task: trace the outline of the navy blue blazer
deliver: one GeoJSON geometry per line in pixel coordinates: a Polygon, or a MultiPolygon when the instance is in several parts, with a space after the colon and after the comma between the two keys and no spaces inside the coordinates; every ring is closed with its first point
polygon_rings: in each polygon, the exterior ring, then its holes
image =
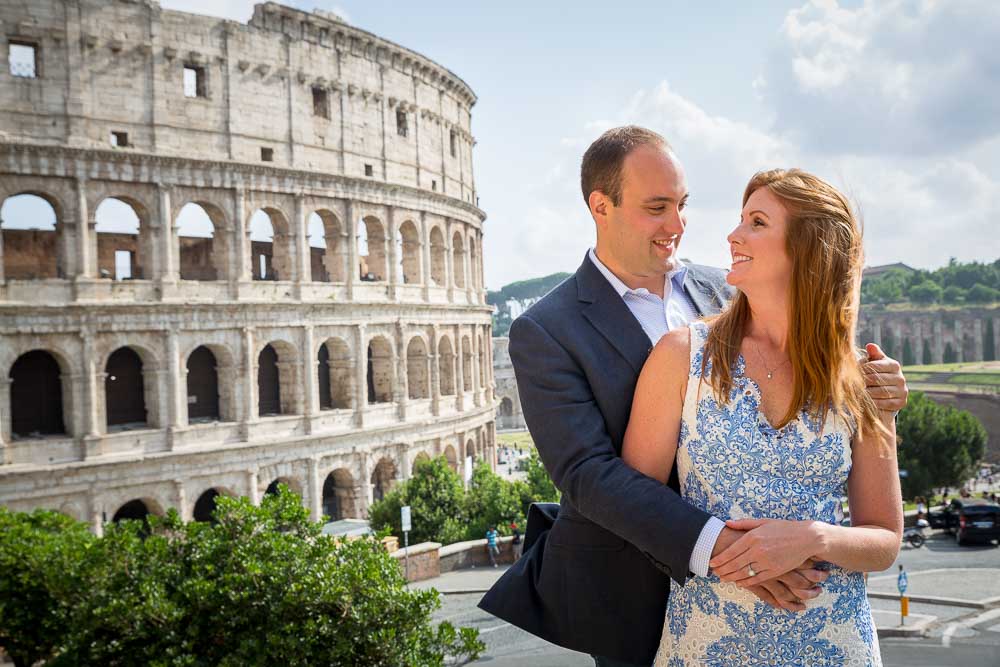
{"type": "MultiPolygon", "coordinates": [[[[544,465],[562,494],[558,515],[550,529],[541,531],[524,553],[480,601],[479,607],[548,641],[570,649],[637,664],[651,664],[660,641],[671,578],[682,584],[687,579],[690,556],[709,515],[680,499],[675,471],[666,486],[626,465],[620,456],[637,378],[652,347],[647,336],[622,299],[587,256],[578,271],[515,320],[509,332],[509,350],[517,380],[524,417],[544,465]]],[[[717,313],[732,294],[722,271],[690,264],[683,287],[701,316],[717,313]]]]}

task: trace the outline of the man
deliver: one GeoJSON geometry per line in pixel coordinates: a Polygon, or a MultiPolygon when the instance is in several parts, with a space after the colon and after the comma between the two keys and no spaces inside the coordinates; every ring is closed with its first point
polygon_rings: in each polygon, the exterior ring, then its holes
{"type": "Polygon", "coordinates": [[[498,532],[496,527],[492,526],[487,529],[486,533],[487,545],[487,549],[490,562],[494,568],[498,568],[496,558],[499,554],[498,541],[498,532]]]}
{"type": "MultiPolygon", "coordinates": [[[[742,535],[680,499],[675,471],[667,487],[631,469],[619,458],[635,385],[650,349],[667,330],[719,311],[731,295],[721,270],[681,263],[676,252],[686,225],[687,187],[683,169],[664,138],[649,130],[629,126],[606,131],[585,153],[581,168],[581,189],[597,228],[597,247],[589,251],[578,271],[518,318],[511,326],[509,347],[526,421],[543,462],[563,497],[552,528],[527,527],[524,554],[480,601],[481,608],[553,643],[593,655],[598,667],[651,665],[659,643],[671,578],[682,585],[688,576],[707,576],[709,559],[742,535]]],[[[905,405],[907,392],[898,364],[872,345],[866,371],[873,395],[882,409],[897,410],[905,405]]],[[[752,590],[768,604],[802,610],[801,600],[817,595],[815,584],[826,576],[805,563],[801,569],[752,590]]]]}

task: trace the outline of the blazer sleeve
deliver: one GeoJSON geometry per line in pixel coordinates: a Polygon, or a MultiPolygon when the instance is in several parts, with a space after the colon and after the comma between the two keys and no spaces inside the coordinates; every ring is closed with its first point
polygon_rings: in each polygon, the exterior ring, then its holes
{"type": "Polygon", "coordinates": [[[687,503],[670,487],[629,467],[616,451],[586,376],[568,351],[531,317],[523,315],[512,324],[509,334],[509,352],[513,363],[524,417],[542,461],[558,489],[582,515],[633,544],[670,577],[682,584],[689,574],[689,560],[702,529],[711,515],[687,503]]]}

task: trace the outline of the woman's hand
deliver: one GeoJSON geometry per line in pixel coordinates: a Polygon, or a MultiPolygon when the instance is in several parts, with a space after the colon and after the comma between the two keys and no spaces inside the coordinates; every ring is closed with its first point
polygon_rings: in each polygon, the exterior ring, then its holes
{"type": "Polygon", "coordinates": [[[726,521],[727,527],[748,532],[718,555],[711,559],[709,564],[715,574],[723,581],[733,582],[743,587],[751,587],[773,579],[793,570],[819,552],[822,539],[822,523],[811,521],[795,521],[771,519],[744,519],[726,521]]]}

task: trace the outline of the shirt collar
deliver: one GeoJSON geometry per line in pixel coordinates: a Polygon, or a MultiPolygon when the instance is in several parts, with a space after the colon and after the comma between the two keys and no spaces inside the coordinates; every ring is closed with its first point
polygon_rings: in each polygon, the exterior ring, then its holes
{"type": "MultiPolygon", "coordinates": [[[[589,259],[608,281],[621,298],[628,294],[644,294],[649,292],[644,288],[634,289],[630,288],[617,277],[597,256],[594,248],[590,248],[588,252],[589,259]]],[[[669,287],[668,283],[672,281],[673,285],[682,291],[688,268],[682,261],[678,259],[676,268],[665,276],[665,288],[669,287]]],[[[664,289],[664,296],[668,297],[672,289],[664,289]]]]}

